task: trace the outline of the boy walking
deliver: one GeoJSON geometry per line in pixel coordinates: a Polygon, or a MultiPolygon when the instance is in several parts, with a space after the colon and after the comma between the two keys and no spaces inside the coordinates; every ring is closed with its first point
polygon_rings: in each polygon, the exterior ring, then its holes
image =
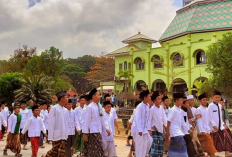
{"type": "Polygon", "coordinates": [[[28,132],[26,132],[23,134],[22,135],[22,131],[27,122],[29,118],[29,112],[27,108],[26,107],[26,102],[24,101],[23,100],[20,104],[21,107],[20,112],[21,116],[22,114],[22,118],[20,126],[20,141],[23,146],[23,149],[26,150],[27,150],[26,146],[28,141],[28,132]]]}
{"type": "MultiPolygon", "coordinates": [[[[113,135],[114,134],[112,134],[109,137],[108,134],[104,127],[102,127],[102,146],[104,153],[104,157],[117,157],[115,146],[113,135]]],[[[103,101],[104,113],[104,117],[106,120],[109,126],[111,134],[112,133],[112,131],[113,133],[111,124],[114,120],[114,118],[111,112],[111,102],[109,101],[105,101],[104,103],[103,101]]]]}
{"type": "Polygon", "coordinates": [[[33,116],[29,118],[25,126],[22,131],[22,134],[25,134],[27,130],[28,131],[28,135],[30,138],[32,149],[32,157],[37,157],[39,146],[40,139],[40,135],[41,131],[43,132],[46,137],[46,129],[42,119],[39,116],[40,110],[37,105],[32,107],[33,116]]]}
{"type": "Polygon", "coordinates": [[[10,149],[14,154],[15,152],[15,157],[20,157],[23,155],[21,154],[20,153],[21,149],[20,138],[20,125],[22,117],[20,113],[19,115],[20,110],[20,106],[16,106],[18,105],[14,106],[14,113],[12,114],[11,115],[8,120],[8,130],[7,143],[3,152],[3,155],[7,155],[7,149],[10,149]]]}

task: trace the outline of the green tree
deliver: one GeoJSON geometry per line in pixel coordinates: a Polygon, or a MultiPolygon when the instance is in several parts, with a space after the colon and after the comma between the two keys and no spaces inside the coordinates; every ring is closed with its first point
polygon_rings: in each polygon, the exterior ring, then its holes
{"type": "Polygon", "coordinates": [[[21,83],[22,81],[22,87],[19,89],[15,91],[15,100],[19,102],[22,101],[28,101],[32,100],[36,103],[40,103],[39,104],[43,102],[51,103],[52,101],[52,97],[53,93],[52,86],[54,82],[52,77],[44,75],[45,74],[35,75],[31,73],[26,73],[28,74],[23,74],[19,76],[21,83]]]}
{"type": "Polygon", "coordinates": [[[210,88],[216,89],[222,91],[224,95],[228,96],[232,94],[232,87],[231,89],[232,83],[232,37],[232,33],[226,33],[228,34],[224,34],[222,39],[217,42],[212,44],[208,47],[208,51],[206,53],[207,58],[206,63],[206,71],[212,74],[211,77],[211,81],[210,79],[211,86],[210,88]]]}
{"type": "Polygon", "coordinates": [[[127,93],[128,92],[131,90],[129,89],[128,88],[131,81],[131,78],[134,77],[131,73],[130,70],[124,70],[126,71],[121,70],[118,72],[119,80],[122,80],[124,83],[124,89],[127,93]]]}
{"type": "Polygon", "coordinates": [[[45,51],[41,53],[40,60],[40,67],[41,71],[43,71],[45,75],[50,76],[56,78],[58,78],[60,76],[63,69],[64,63],[65,63],[63,59],[63,52],[58,49],[54,47],[50,47],[50,49],[45,51]]]}
{"type": "Polygon", "coordinates": [[[68,91],[70,88],[72,91],[76,91],[74,87],[73,88],[72,84],[60,78],[58,78],[58,80],[57,78],[52,86],[53,91],[54,89],[54,93],[57,93],[61,91],[68,91]]]}
{"type": "Polygon", "coordinates": [[[20,74],[16,72],[14,73],[6,73],[1,75],[0,78],[0,99],[7,102],[10,106],[14,101],[15,96],[14,91],[20,88],[21,88],[21,82],[19,78],[20,74]]]}

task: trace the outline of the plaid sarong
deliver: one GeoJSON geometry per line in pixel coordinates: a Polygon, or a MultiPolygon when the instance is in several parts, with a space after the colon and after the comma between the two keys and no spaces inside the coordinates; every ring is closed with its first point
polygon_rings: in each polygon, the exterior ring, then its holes
{"type": "Polygon", "coordinates": [[[163,134],[158,132],[159,131],[152,131],[152,135],[153,141],[151,148],[150,155],[150,157],[162,157],[163,155],[164,145],[164,141],[163,134]]]}
{"type": "Polygon", "coordinates": [[[85,157],[104,157],[104,154],[103,149],[101,143],[101,134],[99,133],[90,133],[88,137],[88,145],[87,152],[85,157]]]}
{"type": "Polygon", "coordinates": [[[178,136],[174,137],[171,137],[170,142],[169,150],[168,153],[168,157],[177,157],[179,156],[184,157],[188,157],[187,150],[186,142],[185,141],[183,136],[178,136]]]}
{"type": "Polygon", "coordinates": [[[215,133],[211,133],[211,136],[213,140],[214,144],[215,147],[218,152],[227,151],[228,151],[232,152],[232,135],[229,129],[225,129],[223,130],[219,130],[219,131],[215,133]]]}
{"type": "Polygon", "coordinates": [[[22,130],[21,128],[20,131],[20,143],[23,145],[27,145],[28,137],[28,131],[25,132],[25,134],[21,134],[22,130]]]}
{"type": "Polygon", "coordinates": [[[59,141],[52,141],[52,149],[49,151],[47,153],[45,157],[63,157],[65,156],[66,140],[61,140],[59,141]]]}
{"type": "Polygon", "coordinates": [[[21,150],[20,137],[19,133],[15,134],[9,133],[7,137],[7,143],[5,148],[8,149],[10,149],[13,153],[18,154],[19,154],[21,150]]]}

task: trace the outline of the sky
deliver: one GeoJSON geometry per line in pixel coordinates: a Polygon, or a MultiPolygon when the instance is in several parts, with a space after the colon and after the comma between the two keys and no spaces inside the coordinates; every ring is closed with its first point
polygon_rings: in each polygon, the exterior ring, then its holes
{"type": "Polygon", "coordinates": [[[180,8],[182,4],[181,0],[97,0],[16,0],[0,0],[0,60],[8,59],[15,49],[27,45],[30,47],[36,47],[38,54],[52,46],[60,49],[63,53],[65,58],[69,57],[74,58],[85,55],[99,55],[103,52],[111,52],[126,45],[121,43],[121,41],[140,32],[145,35],[158,40],[167,27],[175,16],[176,11],[180,8]]]}

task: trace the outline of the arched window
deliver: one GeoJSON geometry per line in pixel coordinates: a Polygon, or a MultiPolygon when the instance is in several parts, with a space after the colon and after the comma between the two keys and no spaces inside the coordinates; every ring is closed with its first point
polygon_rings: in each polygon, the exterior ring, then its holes
{"type": "Polygon", "coordinates": [[[173,66],[176,67],[183,66],[183,60],[181,55],[179,54],[181,53],[175,53],[173,56],[173,66]]]}
{"type": "Polygon", "coordinates": [[[162,64],[162,60],[161,62],[160,56],[156,55],[153,57],[154,67],[155,68],[162,68],[163,67],[162,64]]]}
{"type": "Polygon", "coordinates": [[[196,54],[196,63],[197,65],[201,64],[205,64],[206,63],[206,59],[205,52],[201,50],[199,50],[196,54]]]}
{"type": "Polygon", "coordinates": [[[124,64],[124,70],[127,70],[127,61],[125,61],[124,64]]]}
{"type": "Polygon", "coordinates": [[[119,66],[119,70],[122,70],[122,63],[120,63],[119,66]]]}
{"type": "Polygon", "coordinates": [[[139,70],[143,70],[144,68],[144,63],[143,63],[141,58],[138,58],[136,61],[136,69],[139,70]]]}

